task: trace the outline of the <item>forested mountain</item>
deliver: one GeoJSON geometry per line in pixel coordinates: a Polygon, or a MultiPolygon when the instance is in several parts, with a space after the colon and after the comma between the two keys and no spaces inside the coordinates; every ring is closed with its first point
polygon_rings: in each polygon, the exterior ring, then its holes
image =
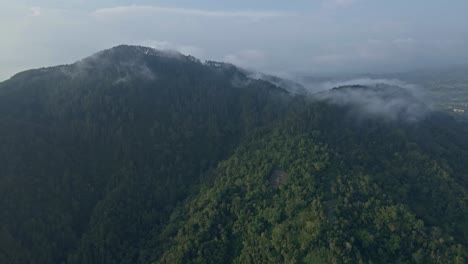
{"type": "Polygon", "coordinates": [[[315,95],[300,93],[301,88],[289,89],[286,81],[271,82],[251,78],[248,72],[224,63],[199,61],[193,57],[136,46],[117,46],[73,64],[21,72],[0,85],[0,263],[463,263],[467,260],[468,230],[467,180],[468,176],[468,149],[467,126],[432,110],[413,93],[403,88],[382,85],[341,87],[315,95]]]}

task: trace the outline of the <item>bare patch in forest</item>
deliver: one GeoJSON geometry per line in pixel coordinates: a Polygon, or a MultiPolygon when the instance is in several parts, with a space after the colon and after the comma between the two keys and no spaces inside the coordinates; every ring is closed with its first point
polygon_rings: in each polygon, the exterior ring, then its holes
{"type": "Polygon", "coordinates": [[[285,184],[288,177],[288,175],[285,171],[277,169],[273,169],[275,170],[272,170],[271,175],[270,173],[269,183],[272,188],[277,188],[280,186],[285,184]]]}

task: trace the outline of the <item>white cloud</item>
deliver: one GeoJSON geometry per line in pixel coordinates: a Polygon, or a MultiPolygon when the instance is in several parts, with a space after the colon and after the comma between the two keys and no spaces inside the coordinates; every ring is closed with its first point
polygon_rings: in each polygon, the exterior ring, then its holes
{"type": "Polygon", "coordinates": [[[374,86],[380,84],[384,84],[392,86],[396,86],[408,89],[413,89],[413,90],[418,88],[416,85],[407,83],[397,79],[382,79],[364,78],[360,78],[358,79],[354,79],[342,81],[330,81],[324,82],[319,85],[321,91],[322,90],[329,90],[336,87],[344,86],[359,85],[370,86],[374,86]]]}
{"type": "Polygon", "coordinates": [[[179,45],[177,50],[181,53],[187,55],[191,55],[198,58],[203,58],[205,57],[204,50],[201,48],[196,46],[190,45],[181,45],[180,47],[179,45]]]}
{"type": "Polygon", "coordinates": [[[153,48],[160,50],[171,50],[179,52],[185,55],[191,55],[198,58],[202,58],[202,60],[205,56],[205,53],[203,49],[194,45],[180,44],[175,44],[169,41],[148,40],[138,43],[134,43],[136,44],[153,48]]]}
{"type": "MultiPolygon", "coordinates": [[[[97,9],[78,8],[74,5],[63,4],[61,9],[50,5],[33,8],[10,1],[14,7],[0,9],[0,32],[9,36],[0,43],[0,81],[16,70],[73,62],[97,51],[121,44],[134,44],[174,50],[203,59],[226,61],[256,70],[267,72],[313,73],[317,75],[321,73],[350,72],[403,71],[407,69],[466,62],[468,57],[466,50],[467,37],[466,16],[454,15],[450,20],[424,23],[413,16],[409,10],[401,13],[392,11],[395,6],[391,2],[365,6],[372,1],[328,0],[330,10],[321,6],[326,0],[317,0],[309,9],[286,12],[227,10],[223,9],[211,10],[194,9],[182,6],[173,8],[135,5],[97,9]],[[349,11],[354,7],[364,7],[358,14],[349,11]]],[[[446,5],[446,11],[454,10],[446,5]]]]}
{"type": "Polygon", "coordinates": [[[265,66],[266,59],[266,55],[263,51],[252,49],[248,49],[246,50],[242,50],[238,52],[233,54],[229,54],[224,57],[224,61],[232,64],[251,69],[253,68],[256,69],[260,68],[261,66],[265,66]]]}
{"type": "Polygon", "coordinates": [[[30,14],[31,16],[36,17],[41,15],[41,8],[39,7],[31,7],[30,10],[31,13],[30,14]]]}
{"type": "Polygon", "coordinates": [[[414,45],[415,41],[413,38],[399,38],[392,41],[397,47],[402,48],[408,48],[414,45]]]}
{"type": "Polygon", "coordinates": [[[148,12],[153,13],[163,13],[183,15],[200,16],[204,17],[221,18],[238,18],[259,19],[279,17],[291,15],[287,13],[282,12],[268,11],[216,11],[196,9],[182,8],[178,8],[155,6],[132,5],[128,6],[119,6],[99,9],[94,11],[94,14],[101,17],[121,15],[125,14],[134,13],[148,12]]]}
{"type": "Polygon", "coordinates": [[[323,7],[328,8],[342,8],[351,6],[355,4],[361,0],[324,0],[322,4],[323,7]]]}
{"type": "Polygon", "coordinates": [[[155,49],[162,50],[174,49],[174,45],[167,41],[163,41],[151,40],[149,41],[145,41],[141,44],[144,46],[147,46],[155,49]]]}

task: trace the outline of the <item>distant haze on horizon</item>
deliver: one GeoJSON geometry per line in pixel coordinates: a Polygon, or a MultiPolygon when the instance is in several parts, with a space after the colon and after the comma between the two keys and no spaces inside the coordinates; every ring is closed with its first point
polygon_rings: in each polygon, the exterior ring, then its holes
{"type": "Polygon", "coordinates": [[[468,0],[394,0],[337,0],[257,1],[175,0],[147,1],[113,0],[92,1],[88,0],[40,0],[3,0],[0,12],[0,31],[2,38],[0,45],[0,81],[7,79],[17,72],[33,68],[71,63],[104,49],[121,44],[143,45],[161,49],[171,49],[200,58],[229,62],[244,68],[280,75],[295,73],[309,74],[398,72],[421,68],[434,68],[466,63],[468,59],[468,0]]]}

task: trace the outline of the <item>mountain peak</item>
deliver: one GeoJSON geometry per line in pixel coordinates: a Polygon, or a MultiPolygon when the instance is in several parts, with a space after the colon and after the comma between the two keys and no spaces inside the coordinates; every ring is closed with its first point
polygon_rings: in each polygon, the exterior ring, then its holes
{"type": "Polygon", "coordinates": [[[176,57],[186,57],[182,54],[174,50],[161,50],[150,47],[135,45],[130,45],[122,44],[99,52],[94,55],[115,56],[121,55],[146,56],[144,55],[151,56],[155,56],[176,57]]]}
{"type": "Polygon", "coordinates": [[[160,50],[149,47],[132,45],[119,45],[108,49],[102,50],[78,62],[105,62],[109,61],[109,60],[113,62],[138,61],[144,58],[153,57],[177,58],[180,59],[186,57],[182,54],[176,51],[168,50],[160,50]]]}

